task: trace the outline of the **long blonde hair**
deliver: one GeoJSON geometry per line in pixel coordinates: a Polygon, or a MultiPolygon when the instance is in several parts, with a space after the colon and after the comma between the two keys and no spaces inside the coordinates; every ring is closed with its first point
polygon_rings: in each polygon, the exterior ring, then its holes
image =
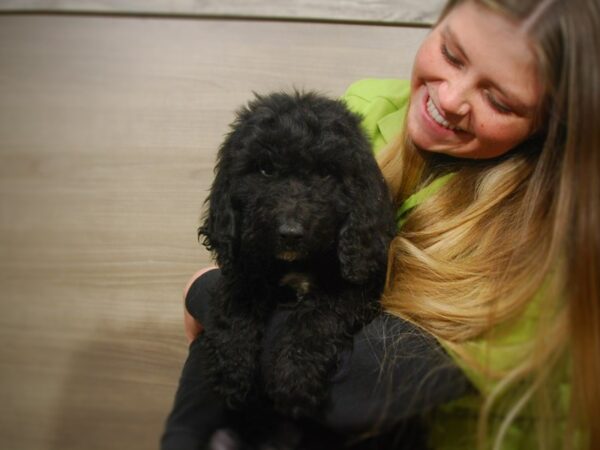
{"type": "MultiPolygon", "coordinates": [[[[405,135],[384,151],[380,163],[397,204],[434,177],[449,170],[457,173],[441,190],[413,210],[391,246],[387,285],[382,301],[386,310],[413,322],[441,340],[470,367],[500,380],[482,407],[479,434],[480,446],[486,440],[488,417],[495,401],[517,386],[526,386],[496,432],[496,449],[512,419],[529,403],[539,405],[539,448],[559,447],[550,407],[556,400],[551,385],[562,367],[569,365],[571,388],[570,432],[560,446],[570,448],[578,437],[575,428],[585,429],[589,448],[600,448],[600,238],[600,66],[600,8],[598,0],[474,0],[522,22],[537,48],[541,76],[545,82],[547,99],[542,114],[545,126],[538,133],[502,157],[485,161],[452,160],[419,151],[405,135]],[[500,324],[516,322],[525,312],[535,297],[540,315],[535,336],[521,365],[496,374],[469,357],[468,342],[479,339],[492,339],[500,324]]],[[[449,1],[443,16],[463,0],[449,1]]]]}

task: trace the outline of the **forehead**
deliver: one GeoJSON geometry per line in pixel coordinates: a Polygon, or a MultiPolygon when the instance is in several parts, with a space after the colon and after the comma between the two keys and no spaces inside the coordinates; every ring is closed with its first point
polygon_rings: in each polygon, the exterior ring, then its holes
{"type": "MultiPolygon", "coordinates": [[[[281,175],[290,175],[327,174],[338,175],[348,172],[357,157],[369,152],[367,141],[357,140],[341,129],[336,129],[330,122],[321,123],[316,116],[315,121],[305,120],[304,115],[289,114],[289,111],[274,111],[273,114],[255,121],[253,117],[242,125],[237,136],[242,145],[234,146],[236,155],[235,166],[243,172],[253,168],[264,168],[269,167],[275,170],[281,175]]],[[[347,126],[353,125],[343,122],[347,126]]]]}
{"type": "Polygon", "coordinates": [[[456,45],[463,49],[469,61],[469,67],[482,79],[499,88],[526,105],[534,108],[539,104],[541,91],[535,46],[518,21],[471,0],[467,0],[455,7],[435,28],[452,45],[456,45]]]}

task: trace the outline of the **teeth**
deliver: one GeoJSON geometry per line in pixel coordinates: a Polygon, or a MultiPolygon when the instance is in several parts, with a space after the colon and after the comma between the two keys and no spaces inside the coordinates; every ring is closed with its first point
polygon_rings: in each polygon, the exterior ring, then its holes
{"type": "Polygon", "coordinates": [[[427,102],[427,110],[434,121],[445,128],[455,131],[461,130],[455,126],[450,124],[447,120],[445,120],[434,104],[430,96],[427,102]]]}

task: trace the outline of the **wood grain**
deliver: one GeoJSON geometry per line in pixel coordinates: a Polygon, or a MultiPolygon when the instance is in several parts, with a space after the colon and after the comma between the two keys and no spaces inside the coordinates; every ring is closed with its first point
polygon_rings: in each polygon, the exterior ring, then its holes
{"type": "Polygon", "coordinates": [[[315,20],[326,21],[429,25],[435,22],[445,0],[286,0],[282,1],[264,0],[181,0],[177,1],[165,0],[4,0],[0,5],[0,11],[40,11],[72,13],[168,15],[191,16],[247,17],[294,20],[315,20]]]}
{"type": "Polygon", "coordinates": [[[210,260],[196,240],[196,228],[212,173],[215,154],[235,110],[256,92],[309,87],[337,97],[355,79],[367,77],[408,77],[415,48],[426,32],[422,29],[347,25],[138,18],[0,15],[0,361],[0,449],[124,449],[128,450],[156,448],[186,353],[182,324],[181,291],[191,273],[210,260]]]}

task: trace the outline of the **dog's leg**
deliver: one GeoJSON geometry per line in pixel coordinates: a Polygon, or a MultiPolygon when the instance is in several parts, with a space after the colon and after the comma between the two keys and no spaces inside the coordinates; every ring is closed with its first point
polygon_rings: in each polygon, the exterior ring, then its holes
{"type": "Polygon", "coordinates": [[[240,409],[255,398],[255,389],[257,385],[259,351],[263,324],[251,318],[227,317],[220,320],[214,330],[208,330],[207,336],[213,357],[214,368],[211,379],[216,391],[224,398],[228,406],[233,409],[240,409]]]}
{"type": "Polygon", "coordinates": [[[265,374],[267,395],[272,399],[278,412],[294,417],[313,416],[323,407],[327,397],[328,388],[327,384],[337,368],[338,358],[342,350],[352,344],[352,336],[367,319],[369,306],[365,304],[363,296],[350,293],[335,298],[309,293],[302,306],[289,317],[280,331],[265,374]]]}
{"type": "Polygon", "coordinates": [[[237,284],[224,275],[211,292],[207,311],[205,315],[204,332],[198,339],[198,343],[206,360],[206,371],[204,375],[207,381],[226,403],[230,409],[236,410],[242,408],[253,395],[258,375],[258,361],[266,311],[253,307],[257,299],[253,298],[254,293],[238,289],[237,284]]]}

